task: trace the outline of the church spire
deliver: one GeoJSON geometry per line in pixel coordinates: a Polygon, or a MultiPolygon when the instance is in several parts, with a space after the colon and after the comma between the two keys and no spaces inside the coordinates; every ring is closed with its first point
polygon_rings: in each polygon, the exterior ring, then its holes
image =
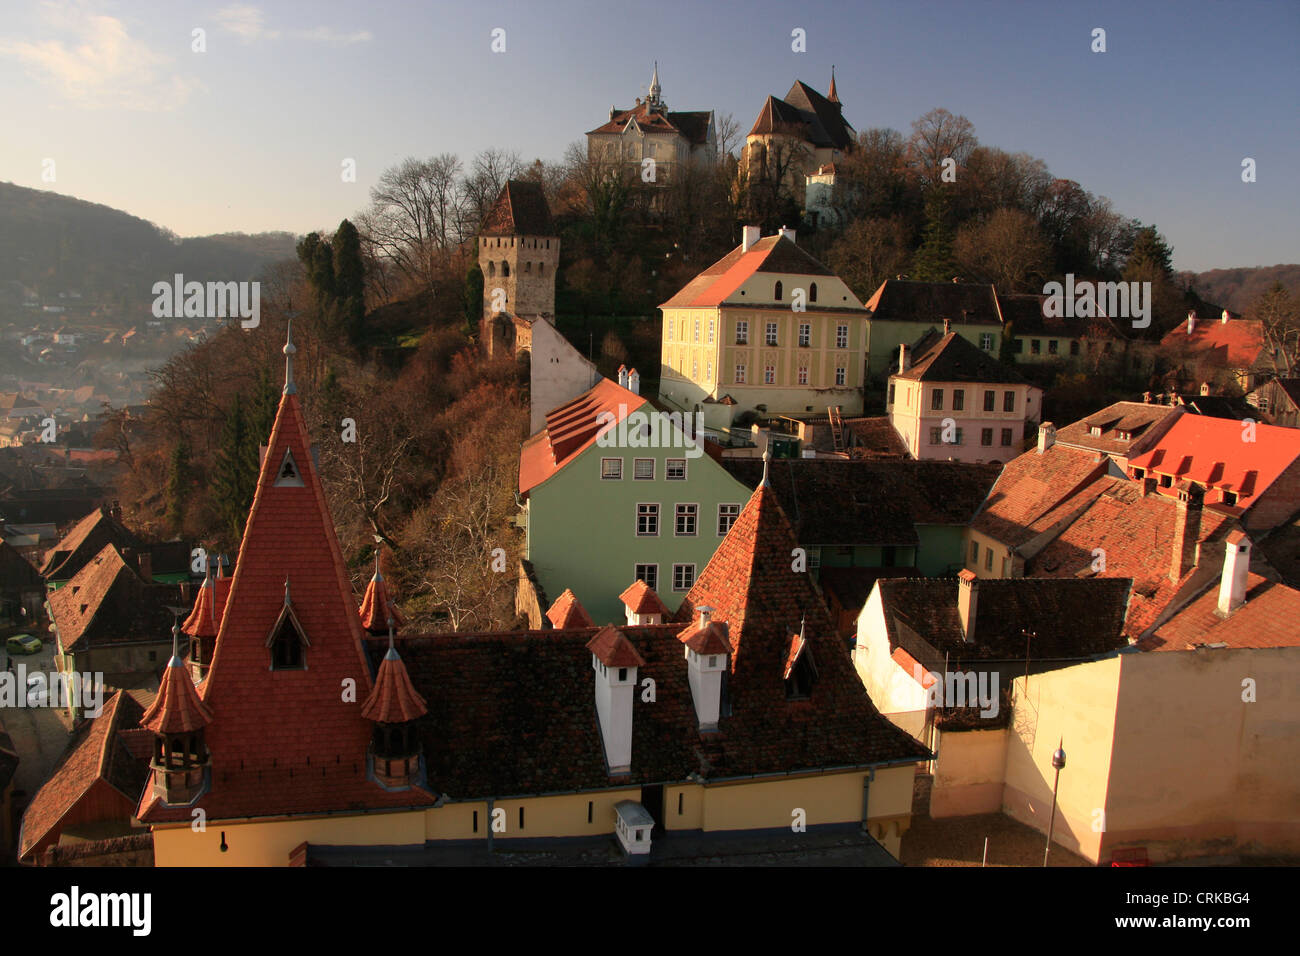
{"type": "Polygon", "coordinates": [[[832,102],[840,103],[837,92],[834,71],[834,65],[832,65],[832,74],[830,86],[828,92],[827,99],[832,102]]]}
{"type": "Polygon", "coordinates": [[[647,104],[652,107],[657,107],[661,105],[661,88],[658,77],[657,70],[657,60],[655,62],[647,100],[647,104]]]}
{"type": "Polygon", "coordinates": [[[289,318],[286,339],[286,343],[283,348],[283,352],[286,357],[286,364],[285,383],[282,394],[296,394],[296,388],[293,375],[293,357],[297,350],[292,341],[292,319],[289,318]]]}

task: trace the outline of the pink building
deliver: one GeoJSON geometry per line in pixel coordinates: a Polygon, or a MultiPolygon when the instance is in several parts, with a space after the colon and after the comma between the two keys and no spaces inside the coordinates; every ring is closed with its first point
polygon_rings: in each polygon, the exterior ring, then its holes
{"type": "Polygon", "coordinates": [[[1014,370],[951,331],[946,321],[943,336],[930,332],[912,348],[900,346],[899,371],[889,377],[886,411],[893,426],[902,438],[910,455],[918,459],[939,459],[1002,464],[1024,451],[1026,423],[1040,420],[1042,390],[1031,385],[1014,370]]]}

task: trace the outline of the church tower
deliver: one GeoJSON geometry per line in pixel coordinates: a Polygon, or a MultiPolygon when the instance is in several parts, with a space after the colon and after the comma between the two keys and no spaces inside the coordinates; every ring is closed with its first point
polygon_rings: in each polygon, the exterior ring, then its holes
{"type": "Polygon", "coordinates": [[[538,319],[553,324],[555,309],[555,275],[559,260],[560,241],[555,231],[541,184],[529,181],[511,180],[505,185],[484,222],[479,239],[479,262],[484,281],[481,341],[490,356],[506,351],[516,354],[532,348],[532,326],[538,319]]]}

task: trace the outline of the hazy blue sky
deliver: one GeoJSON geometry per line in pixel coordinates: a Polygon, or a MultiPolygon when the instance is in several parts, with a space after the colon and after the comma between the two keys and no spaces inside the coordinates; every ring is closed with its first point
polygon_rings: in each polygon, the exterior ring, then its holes
{"type": "Polygon", "coordinates": [[[383,169],[407,156],[453,151],[468,161],[479,149],[497,145],[549,160],[646,89],[655,58],[669,108],[732,112],[747,131],[768,94],[784,95],[796,77],[825,92],[833,62],[846,115],[858,130],[882,125],[908,132],[915,117],[940,106],[970,118],[982,142],[1044,158],[1053,172],[1110,198],[1120,212],[1157,225],[1173,245],[1175,268],[1196,270],[1300,261],[1300,2],[1254,3],[769,2],[481,2],[59,2],[7,3],[0,25],[0,179],[115,206],[184,234],[331,227],[366,205],[369,187],[383,169]],[[1258,182],[1241,182],[1242,158],[1256,159],[1258,182]],[[340,162],[356,158],[357,183],[341,182],[340,162]],[[807,52],[791,52],[791,30],[807,30],[807,52]],[[506,30],[506,53],[490,52],[491,30],[506,30]],[[1095,27],[1106,29],[1106,53],[1090,52],[1095,27]],[[193,29],[206,30],[206,53],[192,52],[193,29]],[[54,160],[55,182],[41,181],[46,159],[54,160]]]}

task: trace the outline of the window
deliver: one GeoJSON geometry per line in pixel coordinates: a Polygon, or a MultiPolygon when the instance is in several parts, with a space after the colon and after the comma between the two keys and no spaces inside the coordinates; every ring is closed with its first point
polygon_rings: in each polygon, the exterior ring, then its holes
{"type": "Polygon", "coordinates": [[[621,458],[602,458],[601,473],[602,480],[621,480],[622,476],[622,466],[623,462],[621,458]]]}
{"type": "Polygon", "coordinates": [[[985,332],[980,334],[980,349],[987,351],[992,351],[993,347],[993,333],[985,332]]]}
{"type": "Polygon", "coordinates": [[[835,375],[835,384],[838,386],[845,386],[847,381],[846,370],[844,367],[837,367],[835,375]]]}
{"type": "Polygon", "coordinates": [[[689,591],[693,584],[695,579],[695,564],[674,564],[673,569],[673,591],[689,591]]]}
{"type": "Polygon", "coordinates": [[[686,459],[682,458],[671,458],[666,460],[666,476],[667,480],[686,480],[686,459]]]}
{"type": "Polygon", "coordinates": [[[1030,347],[1031,354],[1036,355],[1041,354],[1041,341],[1037,339],[1033,339],[1030,343],[1031,349],[1030,347]]]}
{"type": "Polygon", "coordinates": [[[992,547],[985,549],[985,570],[992,571],[993,553],[992,547]]]}
{"type": "Polygon", "coordinates": [[[955,431],[953,444],[960,445],[963,443],[963,428],[957,427],[955,431]]]}
{"type": "Polygon", "coordinates": [[[710,358],[706,363],[706,375],[705,382],[713,382],[713,363],[710,358]]]}
{"type": "Polygon", "coordinates": [[[1023,353],[1024,340],[1019,338],[1014,338],[1012,342],[1012,353],[1018,355],[1023,353]]]}
{"type": "Polygon", "coordinates": [[[522,830],[525,826],[525,808],[520,805],[518,814],[519,822],[519,828],[522,830]]]}
{"type": "Polygon", "coordinates": [[[811,327],[809,323],[801,323],[798,328],[798,347],[810,347],[811,327]]]}
{"type": "Polygon", "coordinates": [[[1007,575],[1007,557],[1001,557],[1001,577],[1006,579],[1007,575]]]}
{"type": "Polygon", "coordinates": [[[765,341],[768,346],[778,346],[778,323],[769,321],[766,325],[765,341]]]}
{"type": "MultiPolygon", "coordinates": [[[[617,678],[619,682],[626,682],[628,679],[628,667],[622,667],[618,669],[618,676],[617,678]]],[[[522,826],[522,808],[521,810],[521,828],[522,826]]]]}
{"type": "Polygon", "coordinates": [[[811,647],[805,644],[801,649],[785,682],[785,695],[787,699],[793,700],[810,698],[814,684],[817,678],[817,671],[813,661],[811,647]]]}
{"type": "Polygon", "coordinates": [[[981,431],[981,446],[992,446],[993,442],[993,428],[983,428],[981,431]]]}
{"type": "Polygon", "coordinates": [[[978,566],[979,546],[977,542],[973,541],[971,543],[971,548],[970,561],[973,566],[978,566]]]}
{"type": "Polygon", "coordinates": [[[735,367],[735,384],[744,384],[746,381],[746,365],[742,363],[737,363],[735,367]]]}
{"type": "Polygon", "coordinates": [[[657,590],[657,580],[658,564],[637,564],[635,567],[635,578],[644,581],[651,590],[657,590]]]}
{"type": "Polygon", "coordinates": [[[472,822],[473,832],[478,833],[478,812],[476,809],[473,813],[472,822]]]}
{"type": "Polygon", "coordinates": [[[996,396],[994,391],[990,390],[986,390],[984,393],[983,402],[983,410],[986,412],[993,412],[995,409],[996,396]]]}
{"type": "Polygon", "coordinates": [[[1070,344],[1069,353],[1072,356],[1078,356],[1080,352],[1079,343],[1077,340],[1071,340],[1070,344]]]}
{"type": "Polygon", "coordinates": [[[942,410],[944,407],[944,400],[943,389],[937,388],[932,390],[932,397],[931,406],[932,410],[942,410]]]}
{"type": "Polygon", "coordinates": [[[748,320],[737,320],[736,325],[736,344],[741,345],[748,344],[748,320]]]}
{"type": "Polygon", "coordinates": [[[1004,391],[1003,400],[1003,406],[1004,412],[1015,412],[1016,396],[1013,390],[1004,391]]]}
{"type": "Polygon", "coordinates": [[[836,336],[836,348],[843,349],[848,347],[848,325],[837,325],[836,336]]]}
{"type": "Polygon", "coordinates": [[[708,344],[714,344],[715,328],[715,320],[711,318],[708,323],[708,336],[707,340],[708,344]]]}
{"type": "Polygon", "coordinates": [[[699,343],[700,339],[701,321],[698,317],[694,321],[694,342],[699,343]]]}
{"type": "Polygon", "coordinates": [[[587,811],[587,823],[593,823],[594,801],[589,801],[587,811]]]}
{"type": "Polygon", "coordinates": [[[692,356],[692,370],[691,379],[698,379],[698,356],[692,356]]]}
{"type": "Polygon", "coordinates": [[[1001,431],[1001,446],[1008,446],[1012,445],[1013,439],[1013,430],[1010,428],[1003,428],[1001,431]]]}
{"type": "Polygon", "coordinates": [[[895,401],[895,384],[891,382],[888,387],[888,393],[887,404],[893,405],[895,401]]]}
{"type": "Polygon", "coordinates": [[[637,536],[658,536],[659,505],[654,503],[637,504],[637,536]]]}
{"type": "Polygon", "coordinates": [[[739,515],[741,506],[737,503],[719,504],[718,509],[717,533],[719,537],[725,536],[734,524],[739,515]]]}
{"type": "Polygon", "coordinates": [[[304,651],[305,642],[287,603],[270,644],[271,670],[284,670],[301,669],[305,668],[304,651]]]}
{"type": "Polygon", "coordinates": [[[775,380],[775,368],[771,365],[766,365],[764,373],[764,384],[774,384],[775,380]]]}
{"type": "Polygon", "coordinates": [[[809,301],[813,303],[817,302],[817,286],[815,282],[810,284],[809,293],[809,301]]]}
{"type": "Polygon", "coordinates": [[[941,429],[938,427],[930,427],[930,439],[929,443],[932,445],[936,445],[941,443],[941,429]]]}
{"type": "Polygon", "coordinates": [[[1058,347],[1059,343],[1058,340],[1048,340],[1048,352],[1053,355],[1058,354],[1058,347]]]}
{"type": "Polygon", "coordinates": [[[682,504],[678,503],[676,507],[676,513],[675,534],[679,536],[693,536],[697,534],[697,526],[698,504],[682,504]]]}
{"type": "Polygon", "coordinates": [[[894,546],[884,546],[881,551],[881,567],[895,567],[897,558],[897,548],[894,546]]]}
{"type": "Polygon", "coordinates": [[[653,480],[655,471],[655,459],[643,459],[639,458],[634,460],[634,480],[653,480]]]}
{"type": "Polygon", "coordinates": [[[964,389],[954,389],[953,395],[952,408],[955,411],[964,410],[964,389]]]}
{"type": "Polygon", "coordinates": [[[1223,491],[1223,504],[1230,506],[1235,506],[1238,501],[1238,497],[1235,492],[1227,491],[1223,491]]]}
{"type": "Polygon", "coordinates": [[[798,370],[798,385],[808,385],[808,368],[805,366],[801,366],[798,370]]]}
{"type": "Polygon", "coordinates": [[[783,296],[783,284],[780,280],[776,280],[774,288],[774,298],[778,301],[782,300],[783,296]]]}
{"type": "Polygon", "coordinates": [[[1172,476],[1167,474],[1162,474],[1160,477],[1160,486],[1167,488],[1172,487],[1172,476]]]}
{"type": "Polygon", "coordinates": [[[683,814],[684,810],[684,792],[679,792],[678,797],[678,801],[677,812],[679,816],[683,814]]]}

